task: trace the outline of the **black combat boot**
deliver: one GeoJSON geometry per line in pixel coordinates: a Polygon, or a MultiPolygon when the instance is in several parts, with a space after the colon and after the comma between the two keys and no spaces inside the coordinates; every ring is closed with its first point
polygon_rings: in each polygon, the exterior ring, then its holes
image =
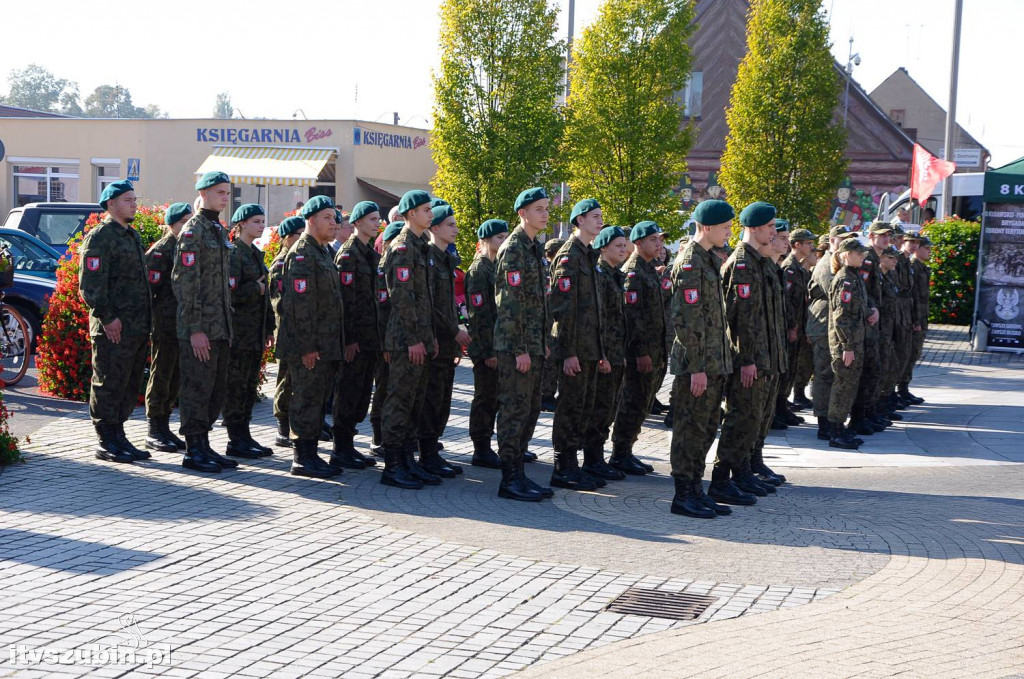
{"type": "Polygon", "coordinates": [[[830,440],[830,426],[827,417],[817,417],[817,422],[818,426],[817,437],[820,440],[830,440]]]}
{"type": "Polygon", "coordinates": [[[384,468],[381,478],[381,484],[404,489],[419,489],[423,488],[423,483],[409,472],[405,464],[404,454],[402,451],[381,446],[380,451],[384,459],[384,468]]]}
{"type": "Polygon", "coordinates": [[[755,495],[741,491],[730,478],[730,472],[728,467],[724,465],[717,465],[713,468],[711,481],[707,493],[710,498],[717,502],[726,504],[747,506],[756,504],[757,500],[755,495]]]}
{"type": "Polygon", "coordinates": [[[380,420],[375,420],[371,419],[371,426],[372,434],[370,448],[371,455],[383,458],[384,456],[384,452],[382,442],[382,425],[380,420]]]}
{"type": "Polygon", "coordinates": [[[710,519],[716,517],[717,513],[700,500],[691,479],[674,478],[675,493],[669,510],[673,514],[688,516],[694,518],[710,519]]]}
{"type": "Polygon", "coordinates": [[[209,473],[217,473],[221,471],[221,466],[216,462],[208,457],[202,435],[186,435],[186,450],[182,460],[182,467],[197,471],[209,473]]]}
{"type": "Polygon", "coordinates": [[[556,451],[554,468],[550,482],[551,486],[579,491],[595,491],[598,486],[594,478],[579,469],[576,451],[556,451]]]}
{"type": "Polygon", "coordinates": [[[609,466],[628,475],[644,475],[648,473],[647,467],[634,457],[631,451],[627,450],[615,450],[613,447],[613,451],[608,461],[609,466]]]}
{"type": "Polygon", "coordinates": [[[212,449],[209,440],[209,432],[207,431],[200,435],[206,456],[219,465],[223,469],[233,469],[238,467],[238,461],[221,455],[212,449]]]}
{"type": "Polygon", "coordinates": [[[520,476],[522,480],[528,487],[537,492],[544,498],[550,498],[554,496],[554,492],[550,487],[542,486],[533,481],[525,474],[524,462],[521,458],[516,463],[516,473],[520,476]]]}
{"type": "Polygon", "coordinates": [[[764,484],[768,484],[774,486],[782,485],[786,480],[785,476],[774,471],[765,464],[763,460],[763,452],[756,449],[751,458],[751,470],[758,479],[764,484]]]}
{"type": "Polygon", "coordinates": [[[272,448],[264,446],[254,439],[251,433],[251,420],[246,420],[243,424],[242,433],[245,439],[245,442],[249,444],[249,447],[258,451],[261,457],[272,456],[273,452],[272,448]]]}
{"type": "Polygon", "coordinates": [[[913,405],[919,405],[924,403],[926,399],[913,395],[909,390],[909,382],[901,382],[898,386],[898,395],[905,401],[913,405]]]}
{"type": "Polygon", "coordinates": [[[527,484],[524,477],[519,475],[512,460],[504,461],[501,472],[502,476],[498,490],[498,496],[502,498],[530,502],[537,502],[542,499],[542,495],[527,484]]]}
{"type": "Polygon", "coordinates": [[[673,429],[674,425],[674,404],[670,401],[667,411],[665,415],[663,423],[665,427],[669,429],[673,429]]]}
{"type": "Polygon", "coordinates": [[[330,478],[341,473],[341,469],[331,468],[317,453],[318,439],[295,439],[293,449],[293,461],[290,472],[293,475],[315,478],[330,478]]]}
{"type": "Polygon", "coordinates": [[[773,417],[770,426],[770,430],[781,431],[788,429],[788,426],[784,418],[778,415],[773,415],[773,417]]]}
{"type": "Polygon", "coordinates": [[[867,421],[865,417],[865,406],[861,405],[853,405],[849,427],[850,431],[859,436],[865,436],[872,435],[877,432],[867,421]]]}
{"type": "Polygon", "coordinates": [[[554,412],[556,405],[557,401],[555,395],[542,395],[541,404],[542,411],[547,412],[554,412]]]}
{"type": "Polygon", "coordinates": [[[496,469],[501,469],[501,464],[500,458],[492,448],[490,439],[479,439],[473,441],[474,451],[471,461],[471,465],[485,468],[496,469]]]}
{"type": "Polygon", "coordinates": [[[790,411],[790,406],[785,396],[780,394],[776,397],[775,418],[781,419],[787,426],[796,426],[804,423],[804,419],[790,411]]]}
{"type": "Polygon", "coordinates": [[[438,452],[438,443],[437,439],[418,439],[418,449],[420,454],[419,463],[422,468],[429,473],[442,478],[453,478],[458,474],[453,465],[448,464],[438,452]]]}
{"type": "Polygon", "coordinates": [[[364,469],[366,465],[362,458],[355,450],[353,442],[355,436],[349,432],[345,432],[336,426],[333,430],[333,441],[332,452],[328,461],[329,466],[336,469],[364,469]]]}
{"type": "Polygon", "coordinates": [[[662,414],[667,411],[667,406],[661,403],[659,399],[656,396],[652,401],[650,413],[652,415],[658,415],[662,414]]]}
{"type": "Polygon", "coordinates": [[[95,449],[95,454],[96,458],[104,461],[122,463],[132,463],[135,459],[133,455],[128,451],[123,449],[118,438],[116,426],[108,423],[98,423],[94,425],[98,438],[98,443],[95,449]]]}
{"type": "Polygon", "coordinates": [[[170,441],[173,442],[179,451],[184,451],[186,448],[186,442],[174,434],[170,428],[169,423],[169,418],[165,418],[162,423],[164,436],[170,441]]]}
{"type": "Polygon", "coordinates": [[[538,456],[534,453],[528,450],[523,451],[523,456],[524,462],[530,463],[534,462],[538,460],[538,456]]]}
{"type": "Polygon", "coordinates": [[[715,512],[719,516],[731,515],[732,509],[726,505],[716,503],[712,498],[705,493],[702,479],[697,478],[693,482],[693,491],[698,499],[702,504],[715,512]]]}
{"type": "Polygon", "coordinates": [[[859,450],[858,445],[848,434],[841,424],[835,423],[830,423],[830,437],[829,446],[831,447],[849,450],[859,450]]]}
{"type": "Polygon", "coordinates": [[[178,448],[176,443],[168,437],[169,431],[169,425],[168,418],[148,418],[147,422],[148,426],[148,431],[144,446],[149,450],[160,452],[177,452],[178,448]]]}
{"type": "Polygon", "coordinates": [[[608,465],[604,459],[603,450],[601,448],[589,450],[585,447],[583,452],[584,460],[582,470],[592,477],[608,480],[620,480],[625,479],[625,475],[622,471],[615,469],[608,465]]]}
{"type": "Polygon", "coordinates": [[[805,393],[805,388],[794,388],[793,404],[792,411],[798,411],[814,407],[813,406],[813,402],[809,399],[807,397],[805,393]]]}
{"type": "Polygon", "coordinates": [[[751,469],[751,463],[749,459],[743,462],[738,469],[732,468],[732,476],[734,484],[745,492],[753,494],[758,497],[762,497],[767,495],[776,493],[776,487],[761,481],[754,475],[751,469]]]}
{"type": "Polygon", "coordinates": [[[243,431],[243,425],[239,424],[225,425],[228,431],[229,439],[226,449],[226,454],[231,457],[236,457],[248,459],[257,459],[262,457],[261,451],[254,448],[247,441],[243,431]]]}
{"type": "MultiPolygon", "coordinates": [[[[863,445],[864,443],[864,439],[856,436],[854,432],[846,426],[841,427],[843,433],[858,446],[863,445]]],[[[831,432],[830,437],[831,439],[831,432]]]]}
{"type": "Polygon", "coordinates": [[[293,448],[293,443],[290,437],[289,421],[287,417],[278,418],[278,433],[275,441],[275,445],[280,447],[293,448]]]}
{"type": "Polygon", "coordinates": [[[417,460],[415,455],[416,447],[416,443],[406,443],[402,450],[403,458],[406,470],[413,476],[421,481],[424,485],[440,485],[442,482],[442,478],[423,468],[417,460]]]}
{"type": "Polygon", "coordinates": [[[115,435],[122,450],[129,453],[137,461],[143,461],[151,459],[151,454],[147,451],[136,448],[127,438],[124,429],[124,424],[121,423],[115,426],[115,435]]]}
{"type": "Polygon", "coordinates": [[[804,418],[789,411],[787,407],[780,417],[789,426],[799,426],[805,422],[804,418]]]}

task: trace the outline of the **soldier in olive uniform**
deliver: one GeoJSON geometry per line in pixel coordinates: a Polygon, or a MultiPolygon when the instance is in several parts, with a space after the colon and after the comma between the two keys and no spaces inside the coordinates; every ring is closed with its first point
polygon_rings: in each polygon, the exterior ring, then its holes
{"type": "Polygon", "coordinates": [[[468,353],[473,362],[474,391],[469,420],[469,432],[474,448],[471,465],[499,469],[501,465],[500,459],[491,447],[491,438],[494,432],[498,406],[498,360],[494,345],[494,329],[497,313],[495,298],[495,268],[494,261],[502,243],[508,238],[509,224],[503,220],[493,219],[483,222],[477,231],[478,241],[478,253],[467,273],[465,281],[469,330],[473,340],[468,349],[468,353]]]}
{"type": "Polygon", "coordinates": [[[100,204],[109,214],[102,223],[88,232],[82,242],[78,292],[89,309],[89,333],[92,340],[92,374],[89,404],[90,415],[99,439],[95,454],[101,460],[125,463],[151,458],[148,452],[135,448],[125,436],[124,426],[135,406],[146,356],[148,338],[151,330],[151,296],[141,241],[136,231],[130,227],[136,213],[136,200],[133,184],[125,179],[108,185],[102,193],[100,204]]]}
{"type": "Polygon", "coordinates": [[[888,398],[894,394],[895,387],[908,356],[910,347],[905,337],[910,331],[910,321],[906,308],[901,299],[898,272],[899,251],[891,245],[882,251],[880,258],[880,267],[882,272],[879,331],[880,363],[879,369],[880,375],[876,407],[876,413],[888,424],[895,420],[902,420],[902,416],[896,413],[888,398]]]}
{"type": "Polygon", "coordinates": [[[272,346],[275,323],[268,292],[268,271],[261,252],[252,242],[262,234],[266,224],[265,212],[261,205],[249,203],[238,206],[232,218],[234,237],[229,262],[229,285],[231,293],[233,335],[226,379],[226,395],[223,410],[223,421],[229,436],[226,453],[230,456],[252,459],[272,455],[272,450],[259,444],[251,435],[250,423],[259,388],[259,378],[264,350],[272,346]]]}
{"type": "MultiPolygon", "coordinates": [[[[562,371],[561,366],[556,356],[553,352],[550,360],[545,361],[541,384],[542,394],[542,407],[544,411],[554,412],[556,405],[556,396],[562,371]]],[[[545,257],[549,264],[554,260],[556,254],[565,242],[563,238],[549,238],[544,244],[545,257]]],[[[548,325],[550,326],[552,321],[549,311],[548,325]]]]}
{"type": "MultiPolygon", "coordinates": [[[[305,230],[305,222],[300,216],[292,216],[282,221],[276,229],[281,241],[280,248],[271,265],[268,275],[271,305],[274,313],[277,333],[274,346],[279,347],[279,338],[282,316],[281,301],[283,294],[283,282],[285,257],[305,230]]],[[[278,360],[278,368],[273,405],[273,411],[278,423],[278,433],[274,444],[281,447],[292,447],[288,417],[291,395],[291,380],[287,364],[281,359],[279,349],[275,349],[278,360]]]]}
{"type": "Polygon", "coordinates": [[[870,245],[862,265],[861,274],[871,307],[877,312],[869,316],[869,325],[865,334],[864,355],[857,398],[853,404],[851,420],[849,426],[853,434],[868,435],[884,429],[886,425],[877,417],[876,406],[881,364],[878,323],[880,319],[881,289],[880,252],[890,245],[892,226],[887,222],[875,221],[868,228],[868,238],[870,245]]]}
{"type": "Polygon", "coordinates": [[[294,443],[292,474],[320,478],[327,478],[341,474],[341,469],[327,464],[316,452],[322,427],[322,412],[333,388],[343,353],[343,310],[338,270],[327,247],[335,227],[335,209],[333,200],[320,194],[307,201],[300,212],[306,223],[305,231],[285,257],[281,305],[282,313],[278,352],[288,367],[292,389],[288,417],[294,443]]]}
{"type": "Polygon", "coordinates": [[[913,376],[913,370],[920,358],[927,330],[929,314],[930,270],[928,264],[931,252],[931,241],[927,236],[913,235],[917,245],[910,261],[910,269],[913,280],[914,324],[911,351],[905,368],[898,385],[898,393],[903,399],[912,404],[924,404],[924,399],[909,392],[909,384],[913,376]]]}
{"type": "Polygon", "coordinates": [[[626,365],[622,395],[612,434],[613,449],[609,464],[616,469],[630,475],[643,475],[651,471],[633,455],[632,449],[659,388],[658,377],[666,359],[664,299],[661,280],[653,262],[663,247],[661,229],[654,221],[642,221],[632,227],[629,237],[636,248],[625,264],[624,306],[627,328],[626,365]]]}
{"type": "MultiPolygon", "coordinates": [[[[524,455],[532,438],[541,408],[541,377],[545,361],[549,354],[547,346],[547,272],[542,248],[536,237],[547,228],[549,201],[545,189],[538,187],[521,192],[513,205],[521,222],[498,250],[495,265],[495,292],[497,313],[494,335],[494,347],[498,357],[498,400],[497,437],[502,476],[498,491],[499,497],[524,501],[538,501],[553,494],[551,489],[534,483],[524,472],[524,455]]],[[[556,461],[555,476],[564,476],[556,461]]],[[[574,479],[583,474],[577,470],[574,479]]]]}
{"type": "Polygon", "coordinates": [[[783,419],[788,426],[800,424],[804,421],[789,410],[788,396],[794,387],[800,355],[807,346],[806,328],[810,272],[808,268],[808,262],[812,256],[815,237],[808,229],[798,229],[788,234],[791,250],[780,266],[782,270],[784,303],[786,315],[787,366],[776,397],[775,416],[783,419]]]}
{"type": "Polygon", "coordinates": [[[186,468],[207,472],[218,472],[223,468],[237,468],[237,461],[218,454],[209,446],[209,432],[220,413],[224,402],[226,374],[232,336],[229,277],[229,253],[232,246],[219,220],[220,213],[230,202],[231,188],[229,176],[220,172],[208,172],[195,183],[200,195],[200,211],[189,220],[179,236],[172,272],[173,290],[179,302],[178,315],[181,432],[186,438],[186,453],[181,464],[186,468]]]}
{"type": "MultiPolygon", "coordinates": [[[[673,296],[671,317],[674,333],[672,349],[673,403],[673,430],[670,456],[675,493],[670,509],[671,513],[700,518],[731,514],[731,509],[715,502],[703,492],[703,482],[706,456],[717,434],[723,390],[728,376],[732,374],[732,350],[729,344],[721,274],[718,259],[710,250],[724,245],[731,235],[734,210],[726,201],[706,200],[697,205],[692,215],[697,224],[695,237],[685,246],[672,269],[673,296]]],[[[740,498],[740,493],[733,487],[729,495],[740,498]]]]}
{"type": "Polygon", "coordinates": [[[858,445],[843,425],[859,392],[860,373],[864,369],[866,332],[869,315],[878,309],[871,305],[862,276],[862,265],[866,248],[855,238],[848,238],[841,242],[830,264],[835,274],[830,287],[830,307],[829,340],[833,361],[834,378],[829,401],[830,446],[845,449],[857,449],[858,445]]]}
{"type": "Polygon", "coordinates": [[[916,311],[913,268],[912,258],[918,247],[919,241],[916,234],[905,234],[898,224],[893,227],[899,230],[901,243],[896,246],[899,251],[896,269],[896,276],[899,286],[899,304],[903,314],[904,324],[896,330],[895,342],[898,354],[897,365],[893,366],[891,378],[892,390],[886,393],[886,406],[891,412],[897,406],[917,404],[917,400],[907,398],[895,389],[906,372],[913,349],[914,332],[920,329],[920,323],[916,311]]]}
{"type": "Polygon", "coordinates": [[[179,351],[177,335],[177,303],[171,284],[171,275],[178,235],[193,212],[191,205],[180,202],[169,205],[165,212],[166,233],[146,252],[149,285],[152,292],[153,330],[151,337],[151,360],[150,373],[145,395],[146,411],[149,429],[145,445],[148,450],[166,452],[184,451],[185,443],[171,432],[169,425],[170,414],[179,393],[179,351]]]}
{"type": "MultiPolygon", "coordinates": [[[[377,365],[374,376],[374,390],[371,403],[370,418],[372,433],[370,449],[372,454],[378,457],[383,457],[382,414],[388,391],[388,383],[390,360],[388,352],[382,351],[381,359],[377,365]]],[[[381,234],[381,259],[378,264],[376,282],[377,315],[379,335],[382,339],[382,349],[384,338],[386,337],[391,314],[390,298],[383,264],[389,245],[401,232],[405,225],[404,221],[397,220],[390,223],[381,234]]],[[[392,211],[397,210],[397,205],[392,211]]]]}

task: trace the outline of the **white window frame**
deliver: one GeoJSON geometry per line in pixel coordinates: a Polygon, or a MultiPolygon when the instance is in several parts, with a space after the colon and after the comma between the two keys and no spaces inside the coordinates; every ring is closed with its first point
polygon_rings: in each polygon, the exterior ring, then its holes
{"type": "MultiPolygon", "coordinates": [[[[53,202],[53,192],[52,183],[54,179],[74,179],[79,181],[79,195],[81,192],[80,159],[26,157],[8,157],[7,161],[11,166],[12,173],[11,178],[12,196],[16,202],[18,193],[17,186],[17,178],[27,178],[31,180],[46,182],[46,202],[53,202]],[[28,173],[15,171],[15,167],[24,165],[41,166],[46,168],[45,173],[28,173]],[[65,167],[73,167],[76,172],[53,172],[54,167],[60,168],[65,167]]],[[[80,201],[80,197],[70,202],[76,202],[80,201]]]]}
{"type": "Polygon", "coordinates": [[[97,198],[102,195],[103,191],[109,183],[122,179],[120,171],[122,164],[121,159],[117,158],[91,158],[91,165],[96,178],[95,195],[97,198]],[[105,176],[99,174],[99,168],[110,166],[116,166],[118,171],[117,176],[105,176]]]}

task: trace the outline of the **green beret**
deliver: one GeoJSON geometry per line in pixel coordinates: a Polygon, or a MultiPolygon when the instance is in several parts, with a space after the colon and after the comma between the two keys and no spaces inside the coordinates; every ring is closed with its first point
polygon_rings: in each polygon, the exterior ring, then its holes
{"type": "Polygon", "coordinates": [[[383,238],[384,242],[388,242],[397,236],[401,231],[405,225],[405,221],[394,221],[387,226],[383,231],[383,238]]]}
{"type": "Polygon", "coordinates": [[[797,229],[789,234],[789,241],[792,243],[804,241],[815,242],[816,238],[812,232],[806,229],[797,229]]]}
{"type": "Polygon", "coordinates": [[[233,214],[231,221],[234,224],[245,221],[255,216],[266,214],[264,209],[260,204],[247,203],[239,206],[233,214]]]}
{"type": "Polygon", "coordinates": [[[629,239],[634,243],[650,235],[663,233],[661,229],[654,221],[646,220],[638,223],[630,230],[629,239]]]}
{"type": "Polygon", "coordinates": [[[195,185],[195,190],[203,190],[222,183],[231,183],[229,176],[225,173],[217,171],[212,171],[206,173],[199,178],[195,185]]]}
{"type": "Polygon", "coordinates": [[[131,181],[126,179],[109,183],[102,192],[100,199],[100,205],[103,209],[107,209],[107,202],[123,194],[135,190],[131,181]]]}
{"type": "Polygon", "coordinates": [[[570,223],[574,225],[577,217],[586,214],[591,211],[601,207],[595,199],[585,199],[576,203],[571,212],[570,223]]]}
{"type": "Polygon", "coordinates": [[[878,220],[876,220],[869,225],[867,233],[872,234],[876,234],[893,233],[893,228],[889,222],[878,220]]]}
{"type": "Polygon", "coordinates": [[[896,258],[898,257],[900,253],[898,249],[891,245],[890,245],[881,252],[881,256],[886,256],[896,258]]]}
{"type": "Polygon", "coordinates": [[[757,201],[750,204],[743,209],[740,214],[740,223],[744,227],[754,228],[766,225],[777,216],[775,207],[768,203],[763,201],[757,201]]]}
{"type": "Polygon", "coordinates": [[[704,200],[698,204],[691,215],[694,220],[700,224],[706,226],[713,226],[725,223],[735,218],[735,213],[732,207],[728,202],[721,200],[704,200]]]}
{"type": "Polygon", "coordinates": [[[519,194],[514,203],[514,210],[518,212],[518,210],[524,208],[530,204],[539,200],[548,198],[546,191],[543,187],[535,187],[523,191],[519,194]]]}
{"type": "Polygon", "coordinates": [[[412,190],[405,193],[398,204],[398,210],[403,215],[422,205],[430,203],[432,199],[427,191],[421,190],[412,190]]]}
{"type": "Polygon", "coordinates": [[[592,248],[599,250],[607,246],[617,238],[625,238],[626,234],[623,229],[617,226],[609,226],[602,229],[595,238],[592,244],[592,248]]]}
{"type": "Polygon", "coordinates": [[[498,219],[489,219],[482,223],[477,232],[478,239],[486,239],[509,231],[509,225],[506,221],[498,219]]]}
{"type": "Polygon", "coordinates": [[[429,202],[432,209],[436,207],[450,204],[446,201],[439,198],[435,198],[429,202]]]}
{"type": "Polygon", "coordinates": [[[293,216],[285,219],[278,225],[277,230],[279,237],[283,238],[303,230],[305,226],[304,220],[298,216],[293,216]]]}
{"type": "Polygon", "coordinates": [[[432,213],[433,215],[430,226],[433,227],[440,225],[449,217],[454,216],[454,212],[450,205],[444,204],[432,208],[432,213]]]}
{"type": "Polygon", "coordinates": [[[845,238],[839,245],[836,252],[867,252],[867,247],[862,244],[858,238],[845,238]]]}
{"type": "Polygon", "coordinates": [[[324,210],[334,210],[335,206],[334,202],[330,197],[323,195],[318,195],[308,200],[303,206],[300,211],[301,216],[307,220],[317,213],[324,210]]]}
{"type": "Polygon", "coordinates": [[[375,202],[369,201],[361,201],[354,206],[349,218],[351,222],[355,222],[374,212],[380,212],[380,208],[375,202]]]}
{"type": "Polygon", "coordinates": [[[780,218],[776,218],[776,222],[775,227],[777,233],[784,232],[788,232],[790,229],[790,223],[788,220],[780,218]]]}
{"type": "Polygon", "coordinates": [[[545,257],[552,258],[566,241],[560,238],[551,238],[545,242],[544,247],[545,257]]]}
{"type": "Polygon", "coordinates": [[[172,204],[165,210],[164,223],[168,225],[172,225],[193,214],[193,208],[189,203],[177,202],[172,204]]]}

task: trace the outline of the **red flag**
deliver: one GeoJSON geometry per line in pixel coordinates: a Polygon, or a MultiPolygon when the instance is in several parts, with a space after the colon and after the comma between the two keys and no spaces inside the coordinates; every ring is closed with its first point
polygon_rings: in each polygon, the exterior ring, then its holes
{"type": "Polygon", "coordinates": [[[954,173],[956,167],[955,163],[942,160],[933,156],[922,146],[915,144],[914,149],[911,184],[911,197],[917,200],[919,204],[923,204],[931,195],[936,185],[947,177],[954,173]]]}

